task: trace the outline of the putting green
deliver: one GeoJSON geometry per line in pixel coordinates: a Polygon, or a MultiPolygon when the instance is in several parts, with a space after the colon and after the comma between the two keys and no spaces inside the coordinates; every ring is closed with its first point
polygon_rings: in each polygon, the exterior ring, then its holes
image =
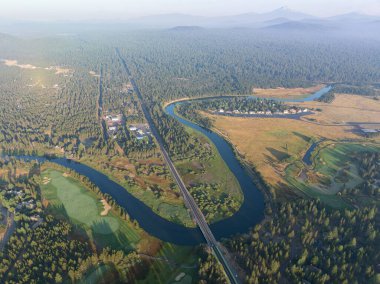
{"type": "Polygon", "coordinates": [[[52,170],[51,170],[46,173],[51,180],[46,186],[50,193],[55,195],[62,205],[64,210],[68,217],[77,223],[83,224],[89,227],[96,233],[105,235],[114,233],[118,230],[120,225],[118,220],[113,217],[100,216],[102,209],[102,205],[97,198],[89,194],[89,192],[80,184],[71,178],[63,176],[61,172],[52,170]]]}

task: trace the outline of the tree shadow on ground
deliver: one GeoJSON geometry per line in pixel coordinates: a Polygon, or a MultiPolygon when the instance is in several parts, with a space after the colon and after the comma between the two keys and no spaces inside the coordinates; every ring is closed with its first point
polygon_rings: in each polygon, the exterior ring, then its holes
{"type": "Polygon", "coordinates": [[[91,227],[91,230],[96,242],[98,247],[109,247],[112,249],[120,249],[125,251],[129,251],[133,249],[131,242],[126,235],[121,232],[120,227],[116,230],[114,230],[110,227],[109,223],[104,220],[100,219],[98,221],[94,222],[91,227]]]}
{"type": "Polygon", "coordinates": [[[73,227],[76,235],[83,237],[88,240],[89,239],[91,239],[87,232],[86,231],[81,225],[74,222],[69,216],[63,204],[52,204],[50,203],[48,207],[49,212],[51,212],[57,219],[64,220],[70,223],[73,227]]]}
{"type": "Polygon", "coordinates": [[[311,140],[311,138],[301,133],[297,132],[293,132],[294,135],[302,139],[306,142],[310,142],[311,140]]]}
{"type": "Polygon", "coordinates": [[[281,162],[291,157],[290,156],[290,155],[285,152],[280,151],[276,149],[269,147],[267,147],[266,150],[267,150],[280,162],[281,162]]]}

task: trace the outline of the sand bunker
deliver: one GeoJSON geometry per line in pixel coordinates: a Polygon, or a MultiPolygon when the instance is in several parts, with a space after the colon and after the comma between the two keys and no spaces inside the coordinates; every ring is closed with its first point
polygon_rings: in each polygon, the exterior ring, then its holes
{"type": "Polygon", "coordinates": [[[110,210],[111,210],[111,206],[109,205],[105,199],[102,199],[101,201],[102,205],[103,203],[104,209],[101,213],[100,215],[103,216],[107,216],[110,210]]]}
{"type": "Polygon", "coordinates": [[[51,181],[51,179],[47,177],[44,177],[42,183],[45,185],[49,184],[51,181]]]}
{"type": "Polygon", "coordinates": [[[176,276],[175,281],[177,281],[177,282],[183,279],[183,278],[187,275],[183,272],[181,273],[180,274],[176,276]]]}

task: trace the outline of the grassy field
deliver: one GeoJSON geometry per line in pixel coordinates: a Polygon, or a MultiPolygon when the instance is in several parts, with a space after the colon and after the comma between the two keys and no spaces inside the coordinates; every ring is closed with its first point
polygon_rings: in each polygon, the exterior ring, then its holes
{"type": "Polygon", "coordinates": [[[148,284],[152,283],[163,284],[169,283],[186,284],[195,283],[195,279],[197,274],[197,268],[198,258],[196,252],[196,248],[192,247],[186,247],[169,244],[165,244],[158,253],[156,260],[152,260],[152,265],[145,279],[137,282],[143,284],[148,284]]]}
{"type": "Polygon", "coordinates": [[[114,282],[115,279],[113,277],[118,274],[117,273],[117,272],[113,270],[113,268],[108,265],[101,264],[100,266],[87,272],[83,279],[78,282],[81,284],[104,283],[110,283],[114,282]]]}
{"type": "Polygon", "coordinates": [[[335,194],[331,194],[324,192],[320,189],[319,185],[312,185],[310,184],[299,176],[300,171],[304,168],[303,164],[299,162],[294,163],[289,165],[285,170],[285,182],[287,186],[288,186],[297,193],[301,192],[307,196],[314,198],[319,199],[324,203],[334,208],[342,208],[349,207],[349,204],[344,201],[341,197],[335,194]]]}
{"type": "Polygon", "coordinates": [[[320,199],[332,207],[340,208],[348,206],[347,202],[340,198],[339,192],[344,188],[351,189],[363,182],[358,172],[358,165],[353,155],[356,153],[368,151],[380,151],[380,145],[376,144],[360,143],[333,143],[328,141],[319,146],[314,153],[314,161],[313,168],[307,168],[299,162],[290,165],[286,170],[287,181],[294,186],[308,195],[320,199]]]}
{"type": "Polygon", "coordinates": [[[77,227],[77,232],[81,234],[86,234],[97,246],[102,247],[108,246],[114,249],[120,249],[127,251],[135,248],[140,239],[140,231],[135,229],[132,225],[118,217],[112,210],[105,216],[100,215],[104,208],[98,197],[93,193],[88,190],[78,181],[66,175],[60,171],[48,169],[42,173],[43,182],[41,185],[43,199],[48,202],[48,210],[53,214],[57,216],[68,220],[77,227]]]}
{"type": "MultiPolygon", "coordinates": [[[[317,115],[322,120],[331,123],[327,125],[313,123],[309,121],[271,118],[242,118],[212,115],[208,115],[214,122],[215,129],[225,136],[248,161],[253,164],[272,188],[275,196],[287,195],[288,189],[290,188],[321,200],[333,207],[344,207],[348,204],[337,194],[343,187],[352,188],[362,182],[354,162],[348,155],[354,151],[361,151],[375,147],[370,145],[380,145],[380,139],[376,138],[368,140],[355,133],[354,126],[340,125],[331,125],[332,121],[337,122],[347,122],[349,118],[370,122],[378,120],[378,102],[372,99],[353,96],[338,95],[333,108],[326,105],[317,115]],[[302,158],[312,143],[322,139],[327,139],[314,152],[314,167],[308,167],[303,164],[302,158]],[[338,143],[348,139],[358,141],[354,143],[338,143]],[[334,144],[324,148],[328,144],[334,144]]],[[[306,106],[318,106],[322,103],[312,102],[306,106]]]]}
{"type": "MultiPolygon", "coordinates": [[[[42,182],[41,186],[43,199],[48,202],[48,206],[47,210],[59,218],[64,218],[76,226],[76,233],[80,236],[87,235],[99,248],[108,246],[113,249],[127,251],[135,249],[150,261],[151,265],[145,278],[140,283],[190,283],[197,271],[196,266],[198,260],[195,247],[190,247],[178,246],[167,243],[163,243],[160,250],[161,245],[160,241],[149,236],[144,231],[135,229],[132,224],[120,218],[111,211],[105,216],[101,216],[104,207],[97,196],[88,190],[78,181],[60,171],[48,169],[42,173],[42,182]],[[181,282],[174,279],[181,273],[187,274],[181,278],[181,282]]],[[[82,283],[106,282],[110,279],[115,276],[111,267],[106,265],[102,265],[88,272],[82,283]]],[[[169,210],[174,210],[171,206],[169,210]]]]}
{"type": "Polygon", "coordinates": [[[312,102],[298,103],[301,107],[305,107],[322,110],[312,115],[308,116],[307,118],[315,119],[315,121],[323,124],[341,124],[349,122],[358,122],[363,123],[367,122],[374,123],[380,123],[380,102],[369,97],[353,95],[336,94],[336,98],[331,104],[314,101],[312,102]]]}
{"type": "Polygon", "coordinates": [[[206,136],[188,127],[185,128],[191,135],[196,137],[203,145],[207,145],[212,150],[212,157],[208,160],[197,159],[177,161],[176,160],[175,165],[189,190],[194,195],[192,188],[200,184],[209,185],[209,187],[204,189],[207,193],[208,198],[222,203],[227,194],[235,203],[235,206],[226,212],[219,211],[214,214],[206,214],[206,219],[212,223],[233,215],[235,211],[239,209],[244,197],[239,184],[236,178],[232,173],[220,155],[215,146],[206,136]]]}
{"type": "Polygon", "coordinates": [[[314,141],[318,141],[322,138],[331,139],[354,139],[359,137],[351,132],[351,127],[315,125],[302,121],[286,119],[266,118],[241,118],[222,116],[210,116],[214,123],[215,128],[228,138],[241,154],[249,161],[254,164],[269,184],[275,188],[279,188],[283,187],[284,183],[283,171],[288,164],[293,161],[302,159],[303,155],[314,141]]]}
{"type": "Polygon", "coordinates": [[[125,157],[117,157],[111,158],[98,156],[96,160],[82,160],[81,162],[85,163],[104,173],[111,179],[117,182],[126,188],[129,192],[149,206],[157,214],[166,219],[183,225],[189,227],[194,227],[195,225],[190,216],[179,193],[178,189],[173,190],[173,182],[168,174],[162,172],[164,165],[160,159],[140,160],[131,160],[125,157]],[[151,171],[153,168],[158,170],[154,174],[151,171]]]}
{"type": "Polygon", "coordinates": [[[256,96],[266,98],[283,98],[281,99],[287,98],[285,99],[301,98],[316,92],[326,86],[322,84],[314,86],[307,88],[276,88],[268,89],[254,88],[252,93],[256,96]]]}

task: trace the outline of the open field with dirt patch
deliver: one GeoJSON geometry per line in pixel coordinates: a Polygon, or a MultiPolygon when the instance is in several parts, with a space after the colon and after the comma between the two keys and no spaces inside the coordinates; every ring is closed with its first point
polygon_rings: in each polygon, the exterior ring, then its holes
{"type": "Polygon", "coordinates": [[[249,161],[253,163],[262,174],[269,184],[276,187],[281,186],[283,179],[282,173],[284,168],[289,161],[289,158],[298,159],[302,159],[304,154],[313,142],[323,138],[335,140],[340,139],[356,139],[360,137],[352,132],[352,127],[346,126],[326,126],[316,125],[297,120],[268,118],[240,118],[221,116],[208,116],[213,119],[215,128],[227,137],[242,155],[249,161]]]}
{"type": "Polygon", "coordinates": [[[359,165],[355,157],[359,152],[380,152],[380,144],[362,143],[332,143],[330,140],[320,144],[316,151],[313,154],[314,163],[312,168],[305,167],[302,163],[298,162],[293,163],[288,166],[285,171],[285,177],[289,184],[308,195],[312,197],[321,199],[325,203],[333,207],[340,208],[350,206],[346,201],[341,198],[339,192],[344,189],[353,189],[364,181],[359,174],[359,165]]]}
{"type": "MultiPolygon", "coordinates": [[[[349,156],[350,151],[363,150],[367,148],[366,144],[379,145],[379,138],[368,140],[354,133],[354,126],[336,125],[321,125],[299,120],[268,118],[242,118],[208,115],[214,122],[214,127],[232,143],[245,159],[252,163],[274,190],[275,195],[285,194],[289,188],[297,189],[310,196],[320,199],[334,207],[343,207],[348,205],[336,194],[343,188],[352,188],[363,181],[358,175],[357,168],[354,164],[349,167],[348,163],[352,163],[349,156]],[[308,167],[302,162],[303,156],[313,143],[322,139],[327,139],[314,150],[315,154],[328,144],[339,143],[339,141],[351,140],[362,141],[357,143],[345,143],[329,152],[325,150],[320,153],[321,157],[317,159],[313,153],[314,168],[308,167]],[[332,158],[340,156],[340,159],[332,158]]],[[[369,106],[370,110],[374,110],[374,106],[369,106]]],[[[352,100],[351,105],[356,101],[352,100]]]]}
{"type": "Polygon", "coordinates": [[[98,197],[93,193],[88,190],[79,182],[70,177],[64,176],[62,172],[55,170],[47,170],[42,173],[43,180],[49,179],[50,183],[41,185],[43,199],[47,200],[49,205],[47,209],[53,214],[61,218],[65,218],[73,224],[77,226],[79,234],[85,234],[99,246],[102,247],[109,246],[114,249],[121,249],[126,250],[134,248],[140,240],[140,232],[133,227],[127,221],[123,220],[111,211],[108,212],[107,216],[102,216],[101,212],[104,212],[104,208],[98,197]]]}
{"type": "Polygon", "coordinates": [[[316,92],[326,86],[322,84],[306,88],[274,88],[268,89],[254,88],[253,91],[253,95],[258,96],[256,97],[271,98],[279,98],[284,99],[299,98],[316,92]]]}
{"type": "Polygon", "coordinates": [[[8,60],[4,59],[3,62],[6,66],[11,67],[18,67],[22,69],[31,69],[33,70],[38,68],[40,67],[33,66],[35,65],[27,64],[18,64],[18,61],[16,60],[8,60]]]}
{"type": "Polygon", "coordinates": [[[69,74],[73,72],[73,70],[66,68],[61,67],[59,66],[55,66],[45,67],[45,68],[32,65],[33,64],[19,64],[17,60],[13,60],[3,59],[2,61],[4,65],[8,66],[9,67],[17,67],[21,69],[27,69],[31,70],[42,69],[55,71],[56,76],[57,75],[64,74],[69,74]]]}
{"type": "Polygon", "coordinates": [[[314,101],[301,103],[291,103],[294,105],[299,105],[300,107],[304,107],[316,109],[320,109],[322,111],[318,111],[304,119],[311,118],[316,120],[317,122],[325,124],[342,124],[350,122],[358,122],[363,123],[367,122],[372,123],[380,123],[380,101],[369,97],[353,95],[337,94],[335,99],[331,104],[314,101]]]}

